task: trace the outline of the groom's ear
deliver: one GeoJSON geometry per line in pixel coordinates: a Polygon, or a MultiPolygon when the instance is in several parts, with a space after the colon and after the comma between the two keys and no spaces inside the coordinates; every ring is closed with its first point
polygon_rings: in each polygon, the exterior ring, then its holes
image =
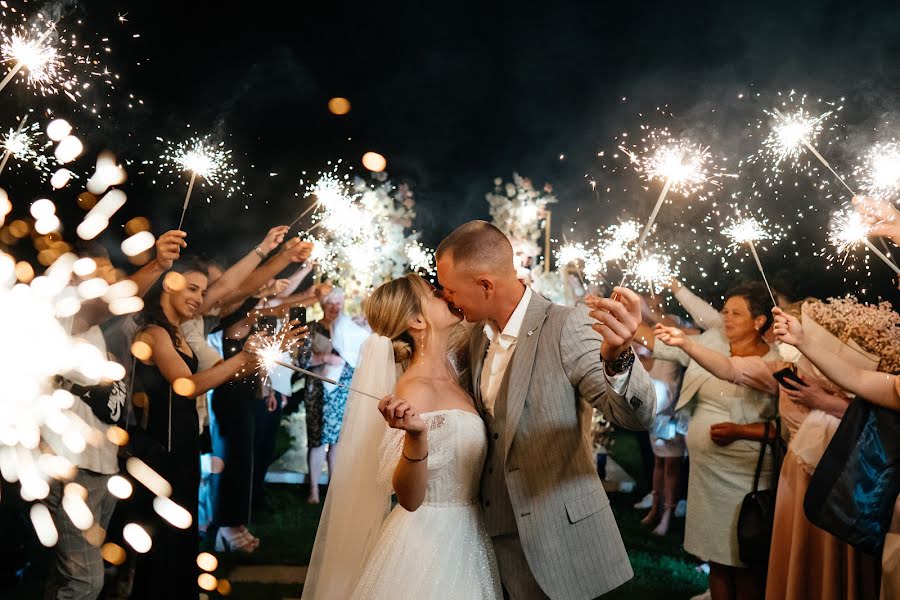
{"type": "Polygon", "coordinates": [[[495,292],[496,288],[493,281],[489,278],[485,277],[480,277],[479,282],[480,286],[486,298],[487,297],[495,292]]]}

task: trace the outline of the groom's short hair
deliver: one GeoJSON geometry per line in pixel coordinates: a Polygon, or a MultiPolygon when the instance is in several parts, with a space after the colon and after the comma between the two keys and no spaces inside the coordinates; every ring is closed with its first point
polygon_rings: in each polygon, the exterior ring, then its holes
{"type": "Polygon", "coordinates": [[[499,229],[490,223],[480,220],[473,220],[458,227],[441,242],[436,251],[436,259],[440,260],[444,257],[450,258],[454,264],[465,268],[486,271],[499,274],[507,270],[514,271],[512,246],[506,235],[499,229]]]}

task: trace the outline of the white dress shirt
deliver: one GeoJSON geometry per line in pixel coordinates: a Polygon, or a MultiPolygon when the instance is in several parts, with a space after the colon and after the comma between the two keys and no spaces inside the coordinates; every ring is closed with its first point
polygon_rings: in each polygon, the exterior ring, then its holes
{"type": "MultiPolygon", "coordinates": [[[[480,390],[484,407],[492,416],[499,390],[514,353],[520,333],[521,328],[533,293],[527,286],[523,295],[504,328],[501,332],[497,323],[489,320],[484,327],[484,332],[489,341],[489,345],[482,369],[480,385],[480,390]]],[[[611,376],[605,373],[607,379],[617,393],[624,395],[628,379],[628,372],[611,376]]]]}

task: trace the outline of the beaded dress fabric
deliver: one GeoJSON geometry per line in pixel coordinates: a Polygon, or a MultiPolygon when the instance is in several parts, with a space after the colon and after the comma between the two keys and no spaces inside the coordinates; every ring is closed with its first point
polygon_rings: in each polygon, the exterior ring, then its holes
{"type": "MultiPolygon", "coordinates": [[[[478,500],[481,474],[487,451],[486,428],[479,415],[460,410],[444,410],[422,414],[429,428],[428,481],[424,503],[415,511],[410,513],[400,505],[396,505],[385,522],[374,550],[368,560],[352,597],[391,600],[438,598],[452,600],[499,600],[502,596],[500,580],[491,541],[484,528],[478,500]]],[[[400,458],[405,432],[391,429],[382,445],[378,478],[389,483],[400,458]]]]}

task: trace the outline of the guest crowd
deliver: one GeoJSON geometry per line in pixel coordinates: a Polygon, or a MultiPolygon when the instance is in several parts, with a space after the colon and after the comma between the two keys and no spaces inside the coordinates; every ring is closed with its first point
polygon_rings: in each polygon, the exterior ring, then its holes
{"type": "MultiPolygon", "coordinates": [[[[47,598],[197,598],[198,556],[202,534],[220,551],[252,553],[263,543],[252,531],[253,512],[265,504],[263,480],[275,453],[275,442],[283,413],[304,406],[307,438],[308,503],[320,503],[322,472],[333,473],[347,392],[368,327],[347,315],[343,291],[317,277],[310,243],[285,238],[289,228],[280,225],[230,267],[187,253],[188,235],[170,230],[157,239],[155,258],[129,277],[137,286],[145,307],[134,315],[112,316],[102,303],[86,307],[66,324],[72,334],[87,340],[126,368],[125,379],[102,386],[67,380],[60,382],[78,398],[71,411],[106,437],[77,454],[50,433],[45,443],[79,467],[72,481],[54,481],[45,503],[60,534],[45,592],[47,598]],[[98,541],[74,525],[64,509],[70,483],[78,484],[102,534],[98,541]],[[331,381],[289,372],[261,373],[255,352],[274,339],[288,360],[331,381]],[[127,524],[138,524],[153,542],[147,552],[132,552],[111,564],[100,551],[104,540],[129,549],[127,524]],[[147,467],[163,477],[158,489],[135,483],[147,467]],[[113,495],[113,478],[127,476],[134,493],[113,495]],[[179,506],[189,516],[181,523],[167,505],[179,506]]],[[[688,318],[681,318],[656,295],[645,296],[644,322],[635,338],[636,350],[656,383],[657,416],[646,440],[653,490],[639,506],[648,510],[643,522],[658,536],[672,535],[672,522],[685,511],[684,548],[709,566],[709,598],[716,599],[900,599],[900,513],[897,444],[877,443],[900,433],[900,364],[900,319],[888,304],[869,306],[847,299],[795,298],[790,281],[773,281],[776,309],[763,282],[746,282],[729,289],[718,311],[677,280],[670,290],[688,318]],[[867,496],[864,502],[838,493],[848,485],[867,496]],[[880,461],[864,463],[847,457],[870,457],[875,446],[881,447],[880,461]]],[[[900,212],[858,197],[856,209],[873,223],[873,233],[900,243],[900,212]]],[[[91,274],[115,283],[116,271],[100,245],[82,249],[96,264],[91,274]]]]}

